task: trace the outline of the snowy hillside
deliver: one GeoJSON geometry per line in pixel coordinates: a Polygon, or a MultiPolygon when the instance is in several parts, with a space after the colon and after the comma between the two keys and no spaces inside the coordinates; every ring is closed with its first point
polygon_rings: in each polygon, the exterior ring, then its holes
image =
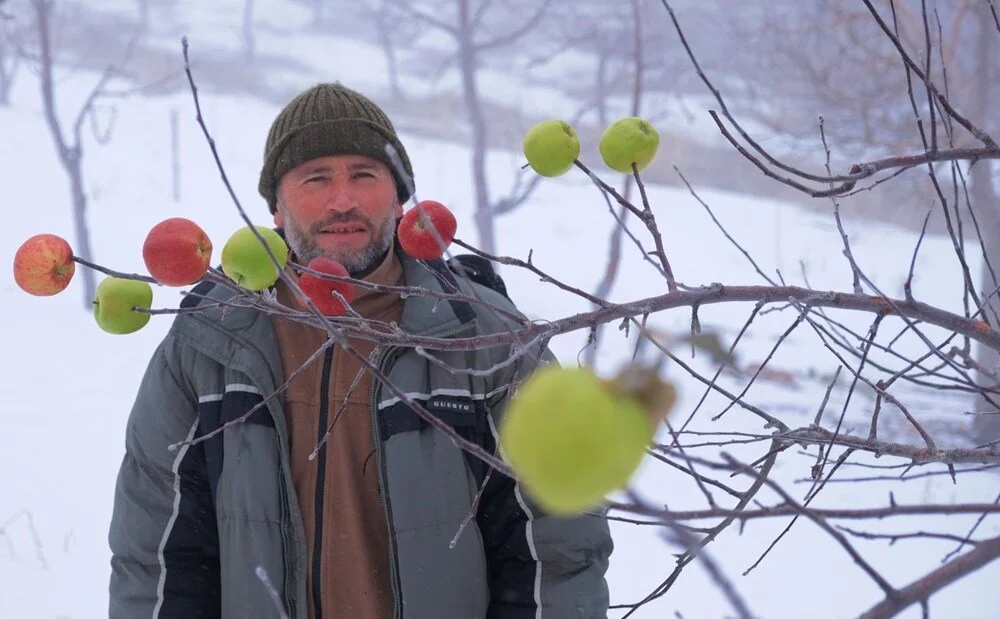
{"type": "MultiPolygon", "coordinates": [[[[106,616],[108,567],[107,528],[125,421],[148,356],[169,325],[169,317],[155,317],[146,329],[129,336],[111,336],[100,331],[84,308],[79,277],[62,296],[31,298],[16,287],[9,267],[3,275],[0,338],[7,348],[2,381],[8,400],[0,412],[4,437],[0,463],[0,618],[85,619],[106,616]]],[[[85,141],[84,163],[96,262],[119,271],[142,272],[141,243],[149,228],[166,217],[183,216],[201,223],[218,247],[241,223],[195,121],[190,93],[157,99],[130,98],[120,101],[112,140],[104,146],[85,141]],[[171,200],[170,109],[180,110],[181,201],[171,200]]],[[[881,592],[828,536],[809,522],[800,521],[755,571],[741,576],[788,522],[778,517],[727,530],[708,550],[760,618],[851,618],[881,599],[881,592]]],[[[592,292],[603,275],[613,219],[601,194],[576,170],[561,179],[543,182],[528,204],[497,221],[498,252],[523,259],[533,250],[533,264],[571,285],[592,292]]],[[[9,261],[20,242],[35,233],[52,232],[73,240],[67,184],[43,120],[34,76],[22,76],[11,108],[0,108],[0,181],[8,214],[0,236],[0,254],[9,261]]],[[[709,191],[699,191],[719,219],[772,277],[778,268],[789,283],[803,284],[803,268],[813,288],[850,291],[851,278],[832,216],[807,215],[787,205],[709,191]]],[[[649,194],[676,277],[688,285],[764,283],[741,253],[731,246],[688,192],[650,185],[649,194]]],[[[262,140],[278,108],[250,99],[203,93],[202,108],[238,197],[258,224],[272,223],[256,188],[262,140]]],[[[796,427],[810,424],[837,363],[807,326],[796,330],[772,361],[792,382],[756,384],[746,397],[796,427]]],[[[887,505],[890,490],[899,502],[993,502],[998,480],[993,472],[923,478],[906,483],[832,484],[817,497],[815,505],[874,507],[887,505]]],[[[614,605],[638,602],[671,572],[677,547],[663,542],[654,528],[614,522],[616,549],[608,576],[614,605]]],[[[415,172],[418,196],[450,204],[459,219],[459,238],[476,244],[465,148],[403,135],[415,172]]],[[[863,269],[888,295],[901,295],[915,241],[914,235],[888,227],[847,223],[852,248],[863,269]]],[[[697,560],[668,593],[631,616],[712,619],[728,616],[731,609],[697,560]]],[[[961,278],[950,240],[926,238],[918,258],[913,293],[921,300],[961,313],[961,278]]],[[[937,567],[954,541],[852,542],[897,587],[937,567]]],[[[986,619],[1000,606],[1000,566],[994,563],[932,598],[932,616],[954,619],[986,619]]],[[[527,272],[508,267],[502,271],[514,301],[534,319],[554,319],[589,309],[586,302],[544,284],[527,272]]],[[[675,509],[704,509],[705,499],[690,479],[650,460],[636,479],[639,494],[675,509]]],[[[656,295],[664,285],[628,242],[612,301],[656,295]]],[[[762,360],[796,315],[792,310],[760,316],[740,349],[744,364],[762,360]]],[[[766,432],[755,418],[736,408],[715,424],[707,420],[725,405],[713,395],[689,430],[705,432],[766,432]]],[[[937,530],[964,537],[976,519],[966,515],[882,521],[879,531],[937,530]]],[[[703,328],[719,328],[728,343],[746,319],[753,304],[704,306],[699,313],[703,328]]],[[[815,449],[786,455],[772,475],[801,500],[815,449]]],[[[958,432],[969,404],[955,396],[917,396],[912,409],[935,419],[949,412],[958,432]]],[[[628,341],[613,322],[605,332],[598,368],[608,372],[631,353],[635,333],[628,341]]],[[[98,76],[78,74],[60,81],[61,104],[68,119],[98,76]]],[[[667,372],[682,385],[678,416],[686,417],[702,395],[702,386],[672,364],[667,372]]],[[[522,162],[518,153],[492,153],[491,181],[501,188],[510,183],[522,162]]],[[[650,317],[650,326],[680,336],[690,328],[690,310],[680,308],[650,317]]],[[[564,362],[574,363],[587,335],[579,331],[556,339],[552,347],[564,362]]],[[[363,90],[364,76],[317,74],[278,77],[300,88],[333,76],[363,90]]],[[[862,389],[854,395],[849,425],[863,433],[871,399],[862,389]]],[[[712,361],[681,346],[675,352],[705,375],[713,375],[712,361]]],[[[725,448],[747,462],[766,451],[766,442],[725,448]]],[[[871,323],[867,315],[830,312],[859,333],[871,323]]],[[[175,289],[156,289],[154,307],[175,307],[180,298],[175,289]]],[[[842,377],[828,410],[835,415],[843,404],[847,381],[842,377]]],[[[225,43],[207,23],[190,38],[225,43]]],[[[1000,527],[995,517],[982,523],[978,536],[997,535],[1000,527]]],[[[738,392],[746,378],[724,375],[722,385],[738,392]]],[[[594,160],[587,163],[613,185],[619,181],[594,160]]],[[[875,474],[869,469],[845,467],[844,477],[875,474]]],[[[630,227],[649,249],[649,237],[633,223],[630,227]]],[[[913,352],[917,343],[903,341],[901,352],[913,352]]],[[[941,331],[926,327],[925,332],[938,340],[941,331]]],[[[713,449],[701,449],[697,455],[713,458],[713,449]]],[[[906,464],[886,457],[878,465],[906,464]]],[[[858,455],[851,462],[877,462],[858,455]]],[[[913,607],[903,617],[921,616],[913,607]]]]}

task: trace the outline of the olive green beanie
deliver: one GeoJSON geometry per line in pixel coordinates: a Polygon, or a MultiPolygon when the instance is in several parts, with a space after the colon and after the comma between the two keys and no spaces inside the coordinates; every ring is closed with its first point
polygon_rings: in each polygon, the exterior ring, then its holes
{"type": "Polygon", "coordinates": [[[393,125],[383,110],[367,97],[338,83],[318,84],[301,93],[286,105],[273,122],[267,137],[258,189],[267,202],[272,215],[276,210],[278,182],[287,171],[316,157],[335,155],[364,155],[380,161],[388,166],[394,177],[400,204],[406,202],[411,195],[408,183],[412,184],[413,173],[407,153],[399,141],[393,125]],[[385,150],[386,144],[391,144],[397,152],[408,179],[402,177],[385,150]]]}

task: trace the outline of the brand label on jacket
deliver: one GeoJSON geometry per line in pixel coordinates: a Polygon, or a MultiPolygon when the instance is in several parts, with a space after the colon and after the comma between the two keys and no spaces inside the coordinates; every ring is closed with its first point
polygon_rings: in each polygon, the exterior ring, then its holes
{"type": "Polygon", "coordinates": [[[474,413],[475,409],[474,403],[471,399],[452,396],[433,396],[425,405],[426,409],[432,411],[444,411],[464,413],[474,413]]]}

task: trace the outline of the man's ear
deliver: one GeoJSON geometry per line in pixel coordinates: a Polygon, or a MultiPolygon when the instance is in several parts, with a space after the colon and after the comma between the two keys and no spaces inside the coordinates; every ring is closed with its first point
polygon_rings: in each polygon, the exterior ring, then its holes
{"type": "Polygon", "coordinates": [[[396,220],[400,219],[403,215],[403,208],[402,204],[397,201],[393,213],[396,220]]]}
{"type": "Polygon", "coordinates": [[[276,196],[275,198],[276,202],[274,216],[273,220],[276,227],[280,228],[284,228],[284,220],[281,207],[281,187],[279,182],[276,187],[276,196]]]}

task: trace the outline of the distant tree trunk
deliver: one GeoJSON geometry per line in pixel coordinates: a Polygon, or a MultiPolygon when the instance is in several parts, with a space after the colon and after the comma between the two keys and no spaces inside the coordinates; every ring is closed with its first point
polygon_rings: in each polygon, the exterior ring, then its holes
{"type": "MultiPolygon", "coordinates": [[[[83,184],[82,163],[82,150],[76,148],[64,163],[69,177],[72,200],[75,235],[75,248],[74,253],[92,262],[91,242],[86,218],[87,204],[87,199],[83,184]]],[[[84,285],[84,304],[86,311],[92,309],[96,291],[96,282],[94,272],[91,268],[83,268],[82,272],[84,285]]]]}
{"type": "Polygon", "coordinates": [[[597,62],[596,81],[595,88],[596,106],[598,121],[601,126],[606,126],[608,123],[607,106],[608,84],[608,69],[609,55],[604,53],[599,53],[597,62]]]}
{"type": "MultiPolygon", "coordinates": [[[[991,177],[991,161],[982,160],[973,164],[971,176],[971,199],[976,213],[983,238],[984,254],[994,272],[983,264],[979,294],[987,298],[1000,283],[994,279],[994,273],[1000,278],[1000,202],[991,177]]],[[[979,33],[976,52],[977,78],[974,102],[976,117],[983,123],[990,117],[989,87],[1000,75],[993,66],[997,35],[987,3],[979,3],[978,14],[979,33]]],[[[977,439],[984,442],[1000,439],[1000,410],[980,396],[976,400],[976,411],[994,414],[975,415],[973,423],[973,428],[977,439]]],[[[980,365],[990,371],[1000,367],[1000,354],[981,345],[978,349],[977,361],[980,365]]],[[[1000,312],[1000,300],[994,295],[986,302],[985,319],[990,322],[994,329],[999,328],[996,317],[1000,312]]],[[[996,379],[981,376],[982,383],[987,385],[995,383],[996,379]]],[[[1000,403],[1000,395],[990,395],[992,401],[1000,403]]]]}
{"type": "Polygon", "coordinates": [[[477,61],[468,0],[462,0],[459,4],[459,60],[463,84],[465,101],[472,132],[472,168],[475,198],[475,219],[479,235],[480,249],[491,254],[495,251],[494,221],[490,202],[486,166],[487,144],[487,128],[483,117],[477,82],[477,61]]]}
{"type": "MultiPolygon", "coordinates": [[[[971,177],[971,197],[982,235],[985,254],[995,272],[1000,266],[1000,204],[990,178],[990,167],[988,161],[979,161],[973,167],[971,177]]],[[[989,413],[974,416],[973,428],[977,438],[982,442],[988,442],[1000,438],[1000,410],[980,395],[976,400],[976,411],[989,413]]],[[[988,371],[1000,370],[1000,354],[990,348],[978,346],[977,362],[988,371]]],[[[999,284],[984,263],[982,270],[979,294],[986,298],[999,284]]],[[[985,317],[994,328],[998,327],[996,317],[1000,312],[1000,302],[994,295],[986,303],[985,317]]],[[[997,382],[996,378],[984,376],[980,379],[983,385],[991,385],[997,382]]],[[[1000,395],[991,395],[992,402],[1000,402],[1000,395]]]]}
{"type": "Polygon", "coordinates": [[[244,43],[244,48],[248,61],[252,63],[255,58],[255,37],[253,28],[254,10],[254,0],[245,0],[243,15],[242,28],[244,43]]]}
{"type": "MultiPolygon", "coordinates": [[[[82,168],[82,151],[77,134],[75,144],[68,144],[57,115],[55,98],[52,51],[49,20],[51,8],[51,0],[33,0],[37,16],[41,60],[40,83],[44,113],[61,163],[68,176],[72,201],[73,217],[76,237],[73,249],[74,254],[89,261],[93,261],[89,232],[86,220],[87,199],[85,195],[82,168]]],[[[87,311],[91,311],[96,289],[96,283],[93,269],[83,268],[81,273],[84,285],[84,306],[87,311]]]]}
{"type": "Polygon", "coordinates": [[[138,0],[139,15],[139,19],[141,26],[142,30],[147,30],[149,25],[149,0],[138,0]]]}
{"type": "Polygon", "coordinates": [[[10,103],[10,95],[16,75],[19,63],[18,55],[14,51],[4,37],[0,37],[0,106],[7,107],[10,103]]]}
{"type": "Polygon", "coordinates": [[[404,94],[400,83],[397,52],[394,37],[385,6],[370,7],[374,17],[378,39],[386,58],[388,71],[389,83],[392,96],[395,100],[400,101],[404,99],[404,94]]]}

